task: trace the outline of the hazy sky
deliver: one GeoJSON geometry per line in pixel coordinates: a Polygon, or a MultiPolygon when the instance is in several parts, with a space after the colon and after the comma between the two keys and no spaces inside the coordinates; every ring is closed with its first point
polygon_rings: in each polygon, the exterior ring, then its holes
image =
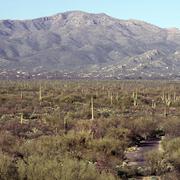
{"type": "Polygon", "coordinates": [[[137,19],[142,20],[158,25],[162,27],[176,27],[180,28],[180,0],[0,0],[0,19],[30,19],[39,17],[52,15],[61,12],[72,10],[79,10],[96,13],[100,13],[103,12],[111,16],[116,17],[122,19],[137,19]]]}

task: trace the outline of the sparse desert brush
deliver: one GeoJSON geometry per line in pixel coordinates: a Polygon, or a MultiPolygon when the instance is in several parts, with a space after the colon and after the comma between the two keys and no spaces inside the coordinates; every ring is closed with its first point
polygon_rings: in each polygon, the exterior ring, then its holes
{"type": "Polygon", "coordinates": [[[177,137],[180,136],[180,121],[178,117],[171,117],[169,118],[165,121],[164,122],[162,125],[165,132],[167,136],[177,137]]]}
{"type": "Polygon", "coordinates": [[[124,157],[124,149],[127,147],[126,142],[119,140],[114,139],[109,137],[105,137],[105,138],[96,139],[89,142],[89,147],[93,149],[95,151],[93,152],[98,152],[104,154],[108,157],[112,156],[116,156],[120,158],[120,159],[124,157]]]}
{"type": "Polygon", "coordinates": [[[180,138],[179,136],[175,138],[165,139],[162,144],[163,145],[164,153],[165,153],[167,157],[169,162],[173,165],[178,172],[180,171],[180,138]]]}
{"type": "Polygon", "coordinates": [[[167,172],[169,172],[169,164],[163,153],[156,151],[151,151],[149,152],[148,152],[145,159],[146,159],[147,165],[149,169],[149,175],[161,175],[167,172]]]}
{"type": "Polygon", "coordinates": [[[125,128],[116,128],[112,127],[107,130],[107,135],[105,136],[110,137],[111,137],[115,139],[122,140],[123,140],[128,144],[130,140],[130,130],[125,128]]]}
{"type": "Polygon", "coordinates": [[[16,178],[16,174],[13,175],[12,173],[13,171],[12,162],[12,158],[4,154],[3,155],[1,151],[0,154],[0,178],[1,180],[5,180],[12,179],[14,175],[14,178],[16,178]]]}
{"type": "Polygon", "coordinates": [[[77,179],[82,180],[86,179],[93,180],[105,180],[103,179],[115,180],[115,176],[105,173],[101,173],[97,171],[95,165],[90,163],[87,161],[79,161],[75,159],[64,157],[60,159],[47,159],[46,157],[42,156],[41,157],[37,156],[32,156],[27,159],[27,163],[25,163],[21,160],[17,162],[18,171],[20,179],[22,179],[26,178],[29,180],[34,180],[45,179],[43,180],[56,179],[68,180],[77,179]]]}
{"type": "Polygon", "coordinates": [[[123,127],[129,129],[130,133],[130,136],[133,138],[138,137],[142,137],[144,139],[148,138],[148,136],[152,136],[151,135],[154,131],[155,130],[159,128],[158,122],[154,121],[151,117],[140,117],[138,118],[132,119],[128,122],[130,123],[126,123],[126,121],[123,121],[123,127]]]}
{"type": "Polygon", "coordinates": [[[175,137],[177,138],[172,138],[168,139],[168,138],[163,141],[163,146],[164,150],[170,154],[172,151],[178,151],[180,148],[180,137],[175,137]]]}
{"type": "Polygon", "coordinates": [[[78,120],[75,126],[75,130],[80,131],[91,131],[93,122],[85,120],[78,120]]]}
{"type": "Polygon", "coordinates": [[[13,152],[14,149],[15,151],[15,147],[18,143],[18,139],[14,136],[8,131],[5,131],[1,130],[0,133],[0,151],[2,152],[9,153],[13,152]]]}
{"type": "Polygon", "coordinates": [[[180,175],[178,171],[173,171],[175,172],[169,172],[162,175],[161,174],[161,179],[164,180],[168,180],[166,179],[171,180],[179,180],[180,175]]]}
{"type": "MultiPolygon", "coordinates": [[[[157,153],[151,155],[148,161],[151,162],[150,167],[154,173],[158,173],[153,169],[159,159],[166,160],[173,166],[175,172],[179,171],[179,116],[180,106],[178,105],[180,94],[180,85],[177,83],[150,81],[115,81],[42,81],[2,82],[0,90],[0,136],[1,154],[5,157],[4,161],[7,164],[3,170],[2,175],[8,171],[15,174],[16,179],[27,179],[36,178],[35,173],[38,178],[50,179],[55,177],[63,180],[62,176],[69,176],[76,180],[76,175],[83,178],[94,179],[114,179],[116,174],[120,173],[121,169],[116,168],[126,163],[125,156],[128,148],[141,145],[142,140],[147,141],[154,138],[160,142],[160,136],[165,135],[165,143],[163,139],[162,146],[165,154],[163,157],[157,153]],[[165,106],[169,115],[164,116],[165,106]],[[80,167],[79,174],[75,171],[80,167]],[[108,175],[110,173],[115,175],[108,175]]],[[[133,168],[127,168],[127,173],[133,177],[138,174],[133,168]]]]}

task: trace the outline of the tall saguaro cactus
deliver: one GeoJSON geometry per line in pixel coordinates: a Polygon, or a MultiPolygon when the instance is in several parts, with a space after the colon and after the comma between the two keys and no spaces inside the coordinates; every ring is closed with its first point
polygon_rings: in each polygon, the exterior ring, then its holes
{"type": "Polygon", "coordinates": [[[152,101],[152,106],[151,104],[152,110],[152,118],[154,118],[156,107],[157,105],[155,101],[153,99],[152,101]]]}
{"type": "Polygon", "coordinates": [[[137,106],[137,102],[138,96],[137,89],[135,93],[133,90],[133,96],[132,94],[133,100],[133,105],[136,106],[137,106]]]}
{"type": "Polygon", "coordinates": [[[41,103],[42,99],[42,86],[40,84],[39,91],[39,100],[41,103]]]}
{"type": "Polygon", "coordinates": [[[165,100],[165,92],[163,91],[161,98],[162,102],[166,101],[165,100]]]}
{"type": "Polygon", "coordinates": [[[20,119],[20,123],[23,124],[23,113],[21,113],[20,119]]]}
{"type": "Polygon", "coordinates": [[[152,108],[155,109],[156,109],[156,103],[153,99],[152,101],[152,108]]]}
{"type": "Polygon", "coordinates": [[[110,97],[111,107],[113,104],[113,96],[112,91],[110,97]]]}
{"type": "Polygon", "coordinates": [[[91,98],[91,120],[94,120],[94,100],[92,95],[91,98]]]}
{"type": "Polygon", "coordinates": [[[22,101],[23,98],[23,92],[21,90],[21,92],[20,96],[22,101]]]}
{"type": "Polygon", "coordinates": [[[165,95],[165,106],[164,115],[167,116],[169,112],[169,108],[170,108],[172,102],[171,97],[171,96],[169,93],[166,97],[165,95]]]}

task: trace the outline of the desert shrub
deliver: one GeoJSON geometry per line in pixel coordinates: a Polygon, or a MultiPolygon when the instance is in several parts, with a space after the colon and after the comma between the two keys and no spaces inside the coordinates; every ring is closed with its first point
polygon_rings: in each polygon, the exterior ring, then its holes
{"type": "Polygon", "coordinates": [[[135,166],[127,166],[121,167],[123,166],[120,166],[116,167],[116,169],[118,177],[122,178],[123,179],[127,179],[139,176],[142,176],[144,172],[142,172],[142,168],[135,166]]]}
{"type": "Polygon", "coordinates": [[[106,136],[113,138],[117,140],[122,140],[127,141],[128,144],[130,133],[131,132],[127,129],[123,128],[116,128],[112,127],[112,128],[107,129],[107,135],[106,136]]]}
{"type": "Polygon", "coordinates": [[[92,138],[92,136],[91,136],[89,131],[81,131],[77,132],[73,131],[71,131],[65,136],[63,136],[62,140],[62,144],[64,145],[66,150],[73,152],[79,152],[77,151],[81,152],[83,149],[88,147],[89,140],[90,142],[92,138]]]}
{"type": "Polygon", "coordinates": [[[121,128],[120,126],[121,120],[117,118],[107,118],[109,119],[104,118],[100,118],[93,122],[92,127],[92,131],[95,138],[101,138],[105,136],[108,132],[109,129],[114,128],[121,128]]]}
{"type": "Polygon", "coordinates": [[[166,173],[163,175],[161,175],[161,180],[179,180],[180,174],[179,172],[175,171],[173,172],[166,173]]]}
{"type": "Polygon", "coordinates": [[[66,103],[70,103],[81,102],[81,103],[85,100],[81,97],[83,96],[79,96],[75,94],[70,94],[70,95],[63,97],[62,97],[61,101],[66,103]]]}
{"type": "Polygon", "coordinates": [[[78,120],[75,125],[75,130],[78,131],[90,131],[92,126],[92,122],[88,120],[78,120]]]}
{"type": "Polygon", "coordinates": [[[178,101],[173,102],[172,106],[173,104],[173,107],[179,107],[180,105],[180,99],[176,100],[178,101]]]}
{"type": "Polygon", "coordinates": [[[19,148],[19,152],[21,152],[26,157],[27,157],[34,154],[36,155],[40,155],[44,154],[48,157],[56,156],[60,156],[65,153],[69,153],[72,156],[78,157],[81,156],[82,152],[81,151],[87,147],[88,143],[89,140],[90,142],[91,137],[89,133],[90,132],[80,131],[81,132],[70,131],[68,134],[60,136],[43,136],[37,139],[29,141],[27,141],[19,148]]]}
{"type": "Polygon", "coordinates": [[[180,122],[179,118],[174,117],[170,117],[172,118],[166,120],[162,126],[163,126],[163,129],[168,137],[169,136],[175,137],[180,136],[180,122]]]}
{"type": "Polygon", "coordinates": [[[170,162],[172,162],[172,163],[176,169],[180,171],[180,148],[177,150],[172,152],[171,156],[170,154],[170,160],[169,158],[170,162]]]}
{"type": "Polygon", "coordinates": [[[32,180],[49,179],[59,179],[60,177],[60,175],[61,163],[57,163],[59,162],[53,159],[47,159],[47,157],[42,156],[38,156],[32,155],[34,156],[29,156],[25,161],[23,160],[19,160],[17,163],[18,172],[19,176],[19,179],[23,180],[25,179],[32,180]]]}
{"type": "Polygon", "coordinates": [[[168,171],[168,167],[169,165],[167,161],[164,156],[164,154],[159,152],[155,150],[148,152],[145,158],[147,163],[148,168],[149,166],[149,171],[150,175],[160,175],[168,171]]]}
{"type": "Polygon", "coordinates": [[[129,122],[128,124],[125,120],[124,123],[123,127],[129,129],[131,133],[131,137],[134,139],[136,138],[134,137],[141,137],[145,139],[152,135],[153,132],[154,134],[154,130],[159,126],[157,126],[157,122],[156,122],[150,118],[146,117],[142,117],[134,119],[133,119],[129,121],[129,122]]]}
{"type": "Polygon", "coordinates": [[[169,154],[174,151],[178,151],[180,148],[180,137],[176,137],[178,138],[168,139],[163,140],[162,144],[163,146],[163,150],[164,148],[165,152],[169,154]]]}
{"type": "Polygon", "coordinates": [[[61,116],[60,117],[60,113],[56,112],[52,114],[47,114],[44,118],[45,122],[49,124],[48,125],[52,126],[59,125],[62,129],[63,127],[63,118],[65,117],[61,116]]]}
{"type": "Polygon", "coordinates": [[[75,159],[71,159],[67,157],[65,157],[61,159],[47,159],[46,157],[42,156],[31,156],[27,158],[27,163],[21,160],[17,163],[19,178],[23,180],[25,179],[30,180],[42,180],[40,179],[49,180],[59,179],[62,180],[72,180],[76,179],[81,180],[100,180],[107,179],[112,180],[116,178],[112,175],[103,173],[101,174],[97,171],[94,165],[87,162],[81,161],[79,161],[75,159]]]}
{"type": "MultiPolygon", "coordinates": [[[[91,108],[89,104],[83,105],[79,105],[78,107],[76,103],[76,110],[73,112],[71,117],[74,119],[91,119],[91,117],[92,119],[91,108]]],[[[96,119],[100,117],[100,115],[96,110],[95,108],[94,111],[94,118],[96,119]]]]}
{"type": "Polygon", "coordinates": [[[12,158],[11,158],[8,156],[4,154],[0,153],[0,179],[3,180],[11,180],[16,179],[16,175],[14,171],[15,170],[12,162],[12,158]]]}
{"type": "Polygon", "coordinates": [[[14,120],[10,120],[12,121],[7,121],[2,123],[0,127],[1,130],[5,130],[9,132],[14,136],[19,138],[33,138],[38,137],[42,135],[52,134],[52,128],[42,123],[34,121],[31,121],[27,123],[20,124],[20,121],[14,120]],[[39,130],[38,134],[33,134],[32,135],[34,127],[35,128],[39,130]]]}
{"type": "Polygon", "coordinates": [[[133,100],[130,96],[124,95],[122,96],[121,96],[119,100],[119,104],[122,110],[128,109],[132,106],[133,102],[133,100]]]}
{"type": "Polygon", "coordinates": [[[93,152],[99,152],[103,153],[107,156],[118,156],[119,158],[123,158],[124,154],[124,151],[126,146],[126,142],[118,140],[111,138],[102,138],[98,139],[95,139],[89,142],[89,147],[95,151],[93,152]]]}
{"type": "Polygon", "coordinates": [[[101,174],[97,171],[95,165],[94,165],[91,163],[80,161],[75,160],[71,160],[65,159],[63,166],[63,171],[62,169],[63,174],[62,179],[73,180],[73,179],[86,180],[104,180],[102,179],[112,180],[116,178],[114,176],[107,173],[107,174],[102,172],[101,174]]]}
{"type": "Polygon", "coordinates": [[[164,140],[163,142],[163,146],[164,150],[168,157],[169,162],[171,162],[174,167],[178,170],[180,170],[180,138],[178,137],[176,138],[175,138],[168,140],[164,140]]]}
{"type": "Polygon", "coordinates": [[[11,133],[7,131],[1,131],[0,134],[0,147],[1,151],[10,153],[11,152],[15,149],[15,146],[18,141],[12,134],[11,136],[11,133]]]}

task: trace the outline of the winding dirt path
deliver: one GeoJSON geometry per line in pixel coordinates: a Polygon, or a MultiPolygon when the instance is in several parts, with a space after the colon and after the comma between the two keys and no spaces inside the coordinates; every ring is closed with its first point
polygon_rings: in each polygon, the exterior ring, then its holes
{"type": "Polygon", "coordinates": [[[134,151],[128,152],[126,152],[126,156],[128,163],[129,166],[138,166],[142,167],[145,166],[145,157],[147,153],[153,150],[157,150],[161,151],[162,147],[161,149],[161,139],[152,139],[150,140],[142,141],[139,147],[137,147],[134,151]]]}

